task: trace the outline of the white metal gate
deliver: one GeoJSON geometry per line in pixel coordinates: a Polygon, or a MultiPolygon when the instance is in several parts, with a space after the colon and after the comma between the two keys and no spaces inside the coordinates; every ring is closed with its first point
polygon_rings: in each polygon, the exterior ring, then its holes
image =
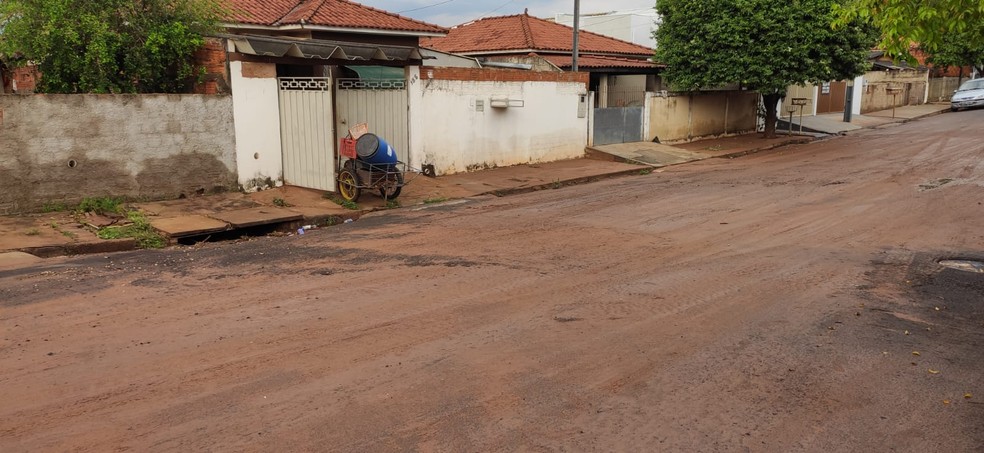
{"type": "Polygon", "coordinates": [[[334,133],[332,115],[332,83],[330,78],[279,78],[281,137],[283,157],[283,176],[285,184],[329,191],[335,191],[334,133]]]}
{"type": "Polygon", "coordinates": [[[359,123],[367,123],[369,132],[374,133],[389,143],[396,152],[399,160],[409,164],[408,102],[405,79],[336,79],[336,127],[340,138],[346,135],[349,128],[359,123]]]}

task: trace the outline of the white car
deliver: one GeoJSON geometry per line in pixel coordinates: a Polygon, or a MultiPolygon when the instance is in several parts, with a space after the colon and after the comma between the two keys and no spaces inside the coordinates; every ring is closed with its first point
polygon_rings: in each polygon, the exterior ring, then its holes
{"type": "Polygon", "coordinates": [[[964,108],[979,107],[984,106],[984,78],[969,80],[961,85],[955,92],[951,99],[951,110],[956,111],[964,108]]]}

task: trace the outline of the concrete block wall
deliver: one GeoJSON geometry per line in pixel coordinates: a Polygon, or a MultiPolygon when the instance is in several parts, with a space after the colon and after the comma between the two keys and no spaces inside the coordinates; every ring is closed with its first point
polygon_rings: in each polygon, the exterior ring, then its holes
{"type": "Polygon", "coordinates": [[[85,197],[122,196],[132,199],[165,199],[202,193],[237,189],[232,99],[227,96],[179,95],[0,95],[0,214],[36,211],[48,203],[74,204],[85,197]]]}

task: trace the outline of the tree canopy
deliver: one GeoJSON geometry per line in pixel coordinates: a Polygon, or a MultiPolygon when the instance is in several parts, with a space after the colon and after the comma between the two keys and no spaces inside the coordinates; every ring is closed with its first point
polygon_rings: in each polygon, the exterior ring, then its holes
{"type": "Polygon", "coordinates": [[[850,0],[835,6],[837,18],[836,25],[841,26],[860,20],[872,23],[879,29],[882,38],[878,46],[897,59],[912,59],[909,50],[912,43],[918,43],[920,47],[930,53],[945,51],[956,36],[971,49],[984,48],[984,0],[850,0]]]}
{"type": "Polygon", "coordinates": [[[856,20],[836,31],[832,27],[833,17],[832,0],[657,0],[656,7],[661,19],[656,31],[656,60],[667,65],[664,75],[674,89],[690,91],[736,83],[763,94],[766,111],[766,137],[774,136],[777,117],[776,106],[790,85],[848,79],[861,74],[868,68],[867,55],[876,38],[871,28],[856,20]]]}
{"type": "Polygon", "coordinates": [[[921,44],[920,50],[928,54],[928,61],[938,66],[949,67],[973,66],[979,73],[984,73],[984,42],[976,42],[964,33],[954,33],[946,36],[933,49],[921,44]]]}
{"type": "Polygon", "coordinates": [[[221,12],[215,0],[0,0],[0,55],[19,56],[36,64],[42,75],[38,91],[53,93],[94,93],[183,92],[194,82],[198,71],[193,61],[193,53],[204,45],[204,35],[214,30],[221,12]]]}

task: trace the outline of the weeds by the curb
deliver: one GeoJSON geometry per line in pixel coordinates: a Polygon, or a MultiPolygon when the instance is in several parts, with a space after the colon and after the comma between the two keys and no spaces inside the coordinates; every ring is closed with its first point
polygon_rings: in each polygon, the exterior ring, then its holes
{"type": "Polygon", "coordinates": [[[347,200],[335,194],[331,193],[324,193],[323,198],[327,199],[347,209],[352,210],[359,210],[361,209],[358,204],[353,201],[347,200]]]}
{"type": "Polygon", "coordinates": [[[166,239],[153,229],[150,223],[142,213],[133,209],[126,214],[130,224],[119,226],[111,226],[99,228],[96,233],[100,239],[111,239],[134,238],[138,247],[143,248],[162,248],[167,245],[166,239]]]}

